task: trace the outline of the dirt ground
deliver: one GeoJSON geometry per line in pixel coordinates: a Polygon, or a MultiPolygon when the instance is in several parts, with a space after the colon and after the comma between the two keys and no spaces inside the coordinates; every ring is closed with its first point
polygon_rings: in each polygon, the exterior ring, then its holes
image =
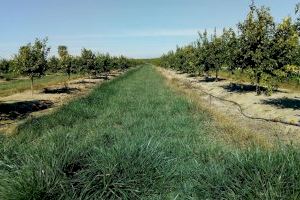
{"type": "MultiPolygon", "coordinates": [[[[32,95],[31,89],[20,93],[13,94],[12,96],[0,97],[0,132],[4,132],[6,134],[12,134],[17,126],[22,123],[27,119],[31,117],[41,116],[41,115],[49,113],[61,106],[67,103],[71,100],[85,95],[94,87],[99,84],[105,81],[105,78],[99,78],[95,79],[89,78],[79,78],[81,79],[70,80],[67,84],[63,83],[55,85],[50,86],[41,90],[34,90],[32,95]]],[[[108,80],[112,79],[125,72],[116,71],[112,71],[108,76],[108,80]]]]}
{"type": "Polygon", "coordinates": [[[257,136],[261,136],[266,140],[273,143],[277,141],[287,143],[300,143],[300,127],[272,122],[268,122],[261,120],[256,120],[250,119],[241,114],[239,107],[232,103],[209,96],[208,94],[235,102],[241,105],[243,111],[247,116],[264,118],[269,119],[275,119],[298,125],[300,125],[300,93],[293,92],[286,90],[279,90],[270,96],[264,95],[257,96],[254,87],[250,85],[233,83],[224,79],[218,82],[214,81],[214,80],[206,82],[203,77],[192,77],[187,74],[181,73],[168,69],[158,68],[162,75],[166,77],[169,80],[174,80],[180,83],[182,87],[191,91],[204,102],[206,106],[218,113],[220,121],[226,121],[238,125],[242,131],[249,131],[257,136]]]}

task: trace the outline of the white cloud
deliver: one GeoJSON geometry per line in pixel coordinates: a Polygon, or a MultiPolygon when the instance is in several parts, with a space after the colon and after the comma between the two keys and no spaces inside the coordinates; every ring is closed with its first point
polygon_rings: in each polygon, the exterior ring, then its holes
{"type": "MultiPolygon", "coordinates": [[[[109,38],[118,38],[139,37],[176,37],[180,36],[184,37],[193,36],[197,36],[199,31],[203,33],[204,29],[154,29],[148,30],[139,30],[125,31],[121,31],[118,33],[97,34],[89,34],[75,35],[55,36],[49,36],[50,39],[59,40],[66,40],[64,39],[71,40],[79,40],[88,39],[109,38]]],[[[207,29],[208,33],[213,33],[214,29],[207,29]]],[[[217,29],[217,33],[221,32],[221,30],[217,29]]]]}
{"type": "MultiPolygon", "coordinates": [[[[85,47],[101,52],[109,52],[116,55],[123,54],[132,57],[153,57],[161,55],[163,53],[175,48],[178,45],[184,45],[185,43],[192,42],[197,38],[199,32],[204,32],[205,29],[191,28],[193,29],[146,29],[122,31],[118,31],[117,33],[93,34],[81,34],[59,35],[44,35],[49,37],[49,44],[52,50],[50,55],[56,55],[56,49],[59,44],[63,44],[68,46],[72,54],[79,55],[82,48],[85,47]],[[160,37],[183,37],[181,38],[176,38],[176,42],[161,44],[160,40],[155,39],[160,37]],[[128,47],[127,38],[134,42],[136,37],[137,43],[133,42],[128,47]],[[144,41],[143,38],[153,38],[153,40],[144,41]]],[[[14,42],[0,43],[0,56],[7,57],[17,52],[19,46],[27,43],[24,41],[12,41],[14,42]]],[[[207,30],[208,34],[214,34],[214,27],[207,30]]],[[[222,33],[222,29],[217,29],[217,33],[218,35],[222,33]]]]}

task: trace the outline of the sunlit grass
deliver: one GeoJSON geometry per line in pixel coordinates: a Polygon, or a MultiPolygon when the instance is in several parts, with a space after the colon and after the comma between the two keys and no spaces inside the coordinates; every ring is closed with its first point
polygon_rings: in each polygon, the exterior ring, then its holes
{"type": "Polygon", "coordinates": [[[31,120],[22,126],[14,137],[6,138],[0,138],[0,199],[146,199],[298,199],[300,188],[300,155],[298,149],[290,147],[283,147],[279,149],[267,151],[254,147],[244,150],[232,148],[215,141],[207,124],[211,122],[209,116],[185,97],[177,94],[167,87],[162,77],[150,65],[133,70],[122,76],[98,87],[87,97],[72,102],[51,115],[31,120]]]}

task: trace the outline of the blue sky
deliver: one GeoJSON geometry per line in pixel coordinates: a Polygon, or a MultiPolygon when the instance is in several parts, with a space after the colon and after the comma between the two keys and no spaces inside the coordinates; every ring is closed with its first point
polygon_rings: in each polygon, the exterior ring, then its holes
{"type": "MultiPolygon", "coordinates": [[[[81,48],[86,47],[98,52],[108,52],[114,55],[118,55],[122,54],[131,57],[141,58],[142,57],[158,57],[163,53],[175,48],[178,45],[188,44],[197,38],[197,31],[203,31],[204,29],[213,30],[215,27],[220,30],[224,27],[234,27],[240,21],[244,19],[248,11],[248,7],[250,0],[219,0],[0,0],[0,57],[8,58],[18,51],[19,46],[32,41],[36,38],[43,38],[48,36],[52,54],[56,53],[58,44],[68,45],[71,54],[80,54],[81,48]]],[[[294,8],[298,0],[256,0],[257,5],[264,5],[271,8],[272,13],[276,21],[280,21],[284,17],[289,15],[294,17],[294,8]]]]}

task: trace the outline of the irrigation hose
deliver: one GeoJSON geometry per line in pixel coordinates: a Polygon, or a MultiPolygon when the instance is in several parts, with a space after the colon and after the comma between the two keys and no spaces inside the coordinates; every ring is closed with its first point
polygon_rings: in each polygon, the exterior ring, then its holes
{"type": "Polygon", "coordinates": [[[243,110],[242,106],[238,103],[234,101],[228,100],[221,97],[216,96],[210,93],[205,91],[199,87],[193,86],[192,87],[193,89],[197,89],[201,91],[203,93],[218,100],[227,102],[231,103],[235,105],[239,108],[239,112],[245,117],[254,120],[260,120],[268,122],[279,123],[286,125],[297,126],[295,127],[300,127],[300,124],[297,124],[284,121],[275,119],[270,119],[259,117],[253,117],[246,114],[243,110]]]}

